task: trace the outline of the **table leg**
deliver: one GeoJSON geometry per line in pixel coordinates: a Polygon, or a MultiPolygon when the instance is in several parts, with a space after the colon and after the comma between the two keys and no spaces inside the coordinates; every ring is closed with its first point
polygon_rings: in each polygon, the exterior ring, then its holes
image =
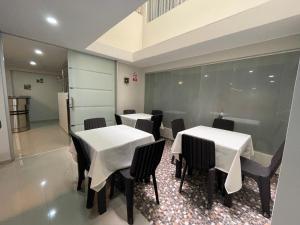
{"type": "Polygon", "coordinates": [[[182,166],[182,157],[180,154],[179,159],[178,161],[176,158],[176,170],[175,177],[177,178],[181,178],[182,166]]]}
{"type": "Polygon", "coordinates": [[[98,199],[97,197],[98,203],[98,213],[101,214],[105,213],[107,211],[106,202],[106,184],[98,193],[98,199]]]}

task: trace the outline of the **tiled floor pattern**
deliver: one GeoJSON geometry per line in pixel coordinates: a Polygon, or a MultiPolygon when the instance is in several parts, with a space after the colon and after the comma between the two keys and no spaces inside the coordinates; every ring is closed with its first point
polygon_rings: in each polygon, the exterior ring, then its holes
{"type": "MultiPolygon", "coordinates": [[[[245,179],[242,190],[233,195],[233,205],[230,209],[222,204],[222,198],[220,194],[216,196],[212,209],[208,211],[205,207],[206,185],[205,180],[200,175],[198,180],[193,175],[192,179],[187,176],[186,181],[183,186],[183,190],[181,194],[178,191],[180,180],[174,178],[175,166],[170,163],[170,150],[172,142],[167,140],[162,160],[157,170],[157,179],[159,191],[160,205],[156,205],[154,192],[152,184],[139,184],[136,189],[135,196],[135,205],[149,221],[155,224],[201,224],[220,225],[249,224],[262,225],[270,223],[270,220],[260,214],[260,202],[258,189],[256,183],[250,179],[245,179]]],[[[272,181],[272,199],[274,199],[277,182],[277,178],[275,176],[272,181]]]]}
{"type": "Polygon", "coordinates": [[[15,154],[16,158],[37,154],[54,150],[69,145],[69,138],[65,131],[59,126],[57,120],[49,120],[51,121],[31,122],[31,129],[27,131],[13,134],[13,141],[15,154]]]}

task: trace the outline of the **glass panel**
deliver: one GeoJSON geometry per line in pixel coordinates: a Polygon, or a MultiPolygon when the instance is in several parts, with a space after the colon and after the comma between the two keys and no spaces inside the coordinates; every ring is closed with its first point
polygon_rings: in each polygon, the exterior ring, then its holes
{"type": "Polygon", "coordinates": [[[74,131],[82,130],[83,126],[84,120],[90,118],[101,117],[105,118],[107,125],[114,125],[115,99],[115,61],[105,59],[98,57],[72,51],[68,51],[68,63],[69,85],[69,97],[71,105],[70,108],[70,115],[71,129],[74,131]]]}
{"type": "Polygon", "coordinates": [[[300,53],[298,52],[288,53],[254,58],[177,70],[173,71],[159,72],[146,75],[145,111],[150,113],[152,109],[160,109],[164,111],[164,126],[171,128],[170,123],[173,119],[180,118],[184,118],[187,127],[191,127],[199,125],[211,126],[215,118],[222,114],[225,118],[230,119],[235,121],[235,131],[245,133],[252,135],[255,150],[270,154],[275,152],[285,137],[294,86],[300,53]]]}

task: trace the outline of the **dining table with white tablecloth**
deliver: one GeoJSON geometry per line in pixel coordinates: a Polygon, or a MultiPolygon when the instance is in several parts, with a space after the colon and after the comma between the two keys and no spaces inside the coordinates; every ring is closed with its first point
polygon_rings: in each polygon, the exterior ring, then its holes
{"type": "Polygon", "coordinates": [[[75,132],[76,134],[83,142],[90,158],[91,163],[88,175],[91,179],[91,188],[96,191],[100,191],[105,184],[108,177],[117,170],[130,167],[135,150],[135,148],[141,145],[147,144],[155,141],[153,135],[143,131],[124,125],[117,125],[94,129],[75,132]]]}
{"type": "Polygon", "coordinates": [[[133,127],[135,127],[137,120],[140,119],[147,120],[151,120],[152,115],[151,114],[141,113],[137,113],[133,114],[128,114],[120,115],[122,122],[122,124],[133,127]]]}
{"type": "Polygon", "coordinates": [[[234,193],[241,189],[242,185],[241,166],[240,160],[240,156],[251,158],[254,154],[254,153],[251,135],[230,131],[215,128],[204,126],[198,126],[179,132],[177,135],[173,143],[171,150],[177,159],[179,159],[179,156],[182,152],[182,135],[184,134],[213,141],[215,144],[215,168],[224,172],[228,174],[225,182],[225,188],[228,194],[234,193]]]}

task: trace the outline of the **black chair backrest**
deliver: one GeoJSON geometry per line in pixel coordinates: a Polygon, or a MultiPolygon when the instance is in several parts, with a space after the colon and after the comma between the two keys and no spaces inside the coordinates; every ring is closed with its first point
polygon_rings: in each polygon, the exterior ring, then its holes
{"type": "Polygon", "coordinates": [[[136,177],[134,178],[140,179],[147,178],[154,173],[157,167],[161,160],[164,148],[165,142],[163,139],[152,143],[136,147],[131,166],[130,171],[131,176],[136,177]]]}
{"type": "Polygon", "coordinates": [[[274,175],[276,171],[280,165],[282,160],[283,152],[285,144],[285,141],[283,141],[283,142],[273,156],[270,164],[268,168],[269,168],[270,174],[270,175],[274,175]]]}
{"type": "Polygon", "coordinates": [[[84,129],[87,130],[99,128],[104,127],[106,127],[106,123],[105,118],[90,118],[92,119],[88,119],[84,120],[84,129]]]}
{"type": "Polygon", "coordinates": [[[163,111],[159,110],[152,110],[151,114],[154,115],[163,115],[163,111]]]}
{"type": "Polygon", "coordinates": [[[163,116],[161,115],[154,115],[151,117],[151,121],[153,121],[153,129],[159,129],[161,125],[163,116]]]}
{"type": "Polygon", "coordinates": [[[137,112],[133,109],[127,109],[122,112],[125,114],[134,114],[137,112]]]}
{"type": "Polygon", "coordinates": [[[120,115],[116,114],[115,114],[115,118],[117,126],[118,125],[122,125],[122,121],[120,115]]]}
{"type": "Polygon", "coordinates": [[[75,134],[71,131],[70,130],[70,134],[77,154],[77,160],[79,165],[77,166],[82,166],[84,169],[89,170],[91,162],[87,152],[85,149],[84,145],[81,139],[75,134]]]}
{"type": "Polygon", "coordinates": [[[217,118],[216,118],[213,123],[213,127],[216,128],[222,129],[224,130],[233,131],[234,129],[234,121],[230,120],[223,119],[217,118]]]}
{"type": "Polygon", "coordinates": [[[149,133],[152,133],[153,129],[153,122],[149,120],[139,119],[138,119],[136,123],[135,128],[149,133]]]}
{"type": "Polygon", "coordinates": [[[155,140],[158,140],[160,137],[160,129],[163,117],[163,115],[154,115],[151,117],[151,121],[153,121],[153,134],[155,138],[155,140]]]}
{"type": "Polygon", "coordinates": [[[175,139],[178,132],[185,130],[184,120],[182,119],[176,119],[171,122],[171,123],[173,138],[175,139]]]}
{"type": "Polygon", "coordinates": [[[188,166],[194,169],[204,170],[209,169],[215,167],[215,143],[212,141],[207,140],[183,134],[182,137],[182,157],[185,159],[188,166]]]}

